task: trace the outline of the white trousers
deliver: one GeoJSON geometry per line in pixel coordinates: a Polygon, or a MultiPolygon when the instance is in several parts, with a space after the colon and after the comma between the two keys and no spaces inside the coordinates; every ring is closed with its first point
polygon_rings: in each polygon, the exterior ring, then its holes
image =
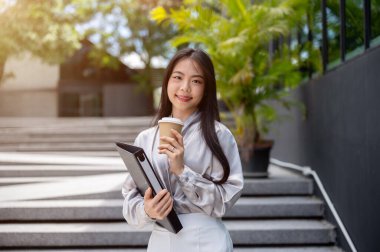
{"type": "Polygon", "coordinates": [[[156,224],[154,226],[148,245],[147,252],[211,252],[233,252],[233,245],[228,231],[220,219],[211,217],[201,213],[191,213],[189,214],[182,214],[178,215],[183,227],[183,229],[176,234],[170,232],[156,224]]]}

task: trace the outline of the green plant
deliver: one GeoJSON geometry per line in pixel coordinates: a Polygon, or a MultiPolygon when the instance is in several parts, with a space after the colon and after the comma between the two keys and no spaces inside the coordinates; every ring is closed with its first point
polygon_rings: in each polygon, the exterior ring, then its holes
{"type": "Polygon", "coordinates": [[[268,125],[277,118],[276,111],[268,101],[276,101],[288,108],[292,103],[285,98],[289,90],[298,86],[302,77],[298,69],[297,50],[292,48],[285,43],[277,50],[268,50],[270,43],[285,37],[302,21],[306,10],[305,1],[299,0],[255,1],[244,0],[194,1],[185,1],[184,6],[178,9],[166,9],[159,7],[151,11],[151,17],[157,22],[166,24],[166,22],[176,25],[180,34],[171,41],[175,47],[185,43],[194,43],[201,46],[210,54],[215,66],[218,88],[221,96],[232,113],[236,124],[236,136],[240,146],[252,150],[254,146],[262,140],[261,135],[268,129],[268,125]]]}

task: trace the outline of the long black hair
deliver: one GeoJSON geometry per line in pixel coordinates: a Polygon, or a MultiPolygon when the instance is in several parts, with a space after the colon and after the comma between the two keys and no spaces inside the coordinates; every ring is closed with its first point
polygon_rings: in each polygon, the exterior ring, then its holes
{"type": "Polygon", "coordinates": [[[170,116],[172,112],[172,106],[167,93],[167,89],[168,83],[174,68],[180,60],[188,58],[196,62],[201,68],[204,76],[205,84],[204,94],[201,101],[198,106],[198,109],[201,114],[201,128],[207,145],[222,165],[224,172],[222,179],[218,181],[213,181],[217,184],[222,184],[227,181],[230,173],[230,167],[227,159],[222,149],[216,134],[215,127],[215,121],[220,121],[219,112],[216,94],[216,82],[213,64],[209,56],[203,51],[199,49],[186,48],[181,50],[176,53],[167,66],[162,83],[162,90],[160,104],[155,119],[155,126],[161,118],[170,116]]]}

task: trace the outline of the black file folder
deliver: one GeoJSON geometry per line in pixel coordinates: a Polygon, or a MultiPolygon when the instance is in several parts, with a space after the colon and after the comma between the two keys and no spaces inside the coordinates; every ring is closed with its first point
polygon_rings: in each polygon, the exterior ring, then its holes
{"type": "MultiPolygon", "coordinates": [[[[143,196],[148,187],[152,187],[153,195],[156,195],[160,191],[165,188],[163,183],[160,178],[155,171],[142,148],[135,146],[119,142],[116,142],[117,149],[136,185],[139,192],[143,196]]],[[[168,230],[174,233],[178,233],[182,229],[182,225],[177,215],[173,208],[168,216],[162,220],[157,220],[157,223],[168,230]]]]}

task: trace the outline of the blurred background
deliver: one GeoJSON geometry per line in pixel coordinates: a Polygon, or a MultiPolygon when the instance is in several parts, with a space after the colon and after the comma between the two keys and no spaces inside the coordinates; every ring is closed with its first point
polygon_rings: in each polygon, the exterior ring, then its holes
{"type": "MultiPolygon", "coordinates": [[[[5,0],[0,2],[0,116],[54,117],[75,116],[128,116],[151,115],[153,111],[153,89],[160,85],[161,76],[168,59],[175,50],[170,46],[168,41],[174,34],[173,30],[159,26],[149,19],[149,13],[160,1],[21,1],[5,0]]],[[[166,6],[180,5],[180,1],[164,1],[166,6]]]]}
{"type": "MultiPolygon", "coordinates": [[[[153,90],[161,85],[161,77],[168,60],[177,49],[168,41],[181,32],[178,24],[162,25],[152,21],[150,13],[156,6],[162,6],[167,9],[177,8],[184,2],[180,0],[166,1],[153,0],[125,1],[114,0],[110,1],[77,0],[69,1],[49,1],[1,0],[0,5],[0,116],[55,117],[76,116],[129,116],[152,115],[158,99],[154,99],[153,90]],[[139,104],[132,108],[130,104],[139,104]]],[[[290,27],[287,35],[273,38],[267,48],[273,53],[280,49],[282,44],[288,44],[296,54],[292,56],[296,60],[303,79],[315,78],[327,70],[333,69],[345,61],[363,53],[368,47],[379,44],[380,27],[375,20],[379,20],[379,0],[371,0],[370,19],[364,15],[365,1],[357,0],[344,1],[345,16],[343,20],[339,1],[324,1],[323,13],[321,0],[309,0],[303,9],[297,24],[290,27]],[[369,23],[370,33],[365,30],[364,20],[373,20],[369,23]],[[342,42],[342,31],[345,38],[342,42]]],[[[213,1],[198,1],[212,6],[213,1]]],[[[189,3],[197,1],[183,1],[189,3]]]]}

